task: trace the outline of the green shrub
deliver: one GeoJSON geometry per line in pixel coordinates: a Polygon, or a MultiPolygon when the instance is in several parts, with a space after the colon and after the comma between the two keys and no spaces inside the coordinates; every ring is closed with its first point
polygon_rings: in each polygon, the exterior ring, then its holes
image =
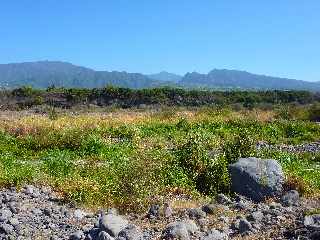
{"type": "Polygon", "coordinates": [[[42,105],[44,102],[44,100],[42,96],[39,95],[35,97],[34,100],[34,105],[42,105]]]}
{"type": "Polygon", "coordinates": [[[230,139],[225,142],[222,148],[223,153],[227,162],[232,163],[243,157],[249,157],[254,155],[255,153],[255,140],[246,129],[241,129],[238,135],[233,135],[230,139]]]}
{"type": "Polygon", "coordinates": [[[118,127],[112,127],[106,131],[112,138],[117,138],[120,140],[133,141],[136,136],[137,138],[139,134],[138,129],[135,128],[128,125],[122,125],[118,127]]]}
{"type": "Polygon", "coordinates": [[[319,122],[320,120],[320,103],[315,103],[317,104],[314,104],[310,107],[309,112],[309,118],[311,121],[315,121],[319,122]]]}
{"type": "Polygon", "coordinates": [[[208,152],[210,144],[205,136],[200,134],[199,132],[191,133],[187,135],[186,141],[179,146],[176,151],[176,155],[178,162],[179,166],[183,169],[183,173],[179,176],[187,176],[195,186],[196,189],[200,192],[211,195],[221,192],[228,192],[230,184],[229,180],[228,169],[228,163],[223,156],[209,156],[208,152]]]}
{"type": "Polygon", "coordinates": [[[293,118],[293,116],[288,106],[283,106],[277,110],[276,113],[276,118],[285,120],[289,120],[293,118]]]}
{"type": "Polygon", "coordinates": [[[93,155],[99,155],[104,147],[105,145],[102,138],[99,136],[95,134],[92,134],[83,140],[82,144],[81,149],[84,155],[92,156],[93,155]]]}
{"type": "Polygon", "coordinates": [[[31,182],[35,177],[37,173],[36,169],[30,163],[24,162],[21,159],[20,161],[15,159],[10,156],[6,156],[8,157],[2,155],[0,159],[1,159],[0,164],[0,184],[3,185],[10,185],[19,186],[25,183],[31,182]]]}
{"type": "Polygon", "coordinates": [[[63,178],[68,176],[72,174],[75,170],[75,166],[72,160],[73,160],[71,156],[70,152],[66,151],[54,150],[50,151],[46,154],[46,155],[42,157],[42,159],[44,170],[47,173],[51,176],[60,178],[63,177],[63,178]]]}
{"type": "Polygon", "coordinates": [[[179,119],[178,123],[176,124],[176,128],[179,130],[188,130],[190,129],[190,125],[188,121],[184,118],[180,118],[182,119],[179,119]]]}
{"type": "Polygon", "coordinates": [[[56,107],[50,107],[48,113],[48,118],[53,121],[58,119],[58,113],[56,109],[54,108],[56,107]]]}
{"type": "Polygon", "coordinates": [[[206,143],[200,133],[197,132],[193,133],[193,132],[188,134],[185,142],[178,146],[176,153],[180,165],[191,179],[195,180],[201,172],[205,171],[205,170],[209,160],[206,147],[206,143]]]}
{"type": "Polygon", "coordinates": [[[230,193],[230,178],[228,170],[229,163],[228,162],[223,156],[216,156],[215,160],[211,158],[208,165],[206,166],[206,170],[199,174],[198,178],[196,180],[196,188],[202,193],[208,194],[210,195],[214,195],[218,193],[230,193]]]}

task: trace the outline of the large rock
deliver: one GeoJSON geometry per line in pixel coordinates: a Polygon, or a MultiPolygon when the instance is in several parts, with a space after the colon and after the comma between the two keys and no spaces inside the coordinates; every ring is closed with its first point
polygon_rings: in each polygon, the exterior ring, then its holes
{"type": "Polygon", "coordinates": [[[215,214],[213,213],[217,212],[217,206],[214,204],[207,204],[202,207],[202,211],[206,213],[207,214],[215,214]]]}
{"type": "Polygon", "coordinates": [[[189,240],[190,238],[190,236],[186,226],[183,222],[176,222],[168,224],[163,232],[163,239],[168,240],[176,239],[185,240],[189,240]]]}
{"type": "Polygon", "coordinates": [[[99,221],[99,226],[100,230],[104,231],[111,235],[113,237],[117,237],[120,232],[128,226],[128,221],[120,216],[112,214],[108,214],[102,216],[99,221]]]}
{"type": "Polygon", "coordinates": [[[103,231],[101,231],[98,235],[98,237],[96,238],[93,239],[95,240],[114,240],[114,238],[110,236],[107,232],[103,231]]]}
{"type": "Polygon", "coordinates": [[[163,239],[169,240],[174,239],[185,240],[189,240],[192,235],[199,230],[199,229],[196,224],[192,221],[190,220],[186,220],[188,221],[179,221],[168,224],[163,232],[163,236],[162,234],[163,239]]]}
{"type": "Polygon", "coordinates": [[[249,215],[247,217],[248,220],[252,222],[258,222],[258,223],[262,221],[264,217],[264,215],[262,211],[255,211],[253,212],[249,215]]]}
{"type": "Polygon", "coordinates": [[[280,165],[276,160],[268,159],[261,159],[250,157],[252,158],[242,158],[238,160],[235,164],[230,165],[229,169],[231,177],[232,184],[232,188],[235,192],[245,196],[255,201],[261,201],[268,197],[273,197],[281,195],[283,190],[284,176],[282,169],[280,165]]]}
{"type": "Polygon", "coordinates": [[[79,230],[79,231],[76,232],[72,234],[69,238],[69,240],[80,240],[85,238],[83,237],[85,237],[83,232],[79,230]]]}
{"type": "Polygon", "coordinates": [[[296,190],[292,190],[288,192],[282,196],[281,200],[283,205],[288,207],[291,206],[295,206],[299,204],[299,198],[300,200],[299,194],[296,190]]]}
{"type": "Polygon", "coordinates": [[[0,212],[0,222],[5,222],[11,218],[13,214],[12,213],[10,210],[6,209],[1,209],[0,212]]]}
{"type": "Polygon", "coordinates": [[[151,219],[158,218],[160,215],[160,211],[159,213],[160,206],[156,204],[153,205],[152,204],[148,212],[147,217],[151,219]]]}
{"type": "Polygon", "coordinates": [[[218,231],[218,230],[213,229],[209,231],[206,236],[202,237],[201,240],[226,240],[228,239],[228,235],[226,233],[218,231]]]}
{"type": "Polygon", "coordinates": [[[198,208],[190,208],[192,209],[187,209],[187,213],[190,219],[199,219],[204,218],[206,217],[206,213],[200,209],[198,208]]]}
{"type": "Polygon", "coordinates": [[[252,230],[252,226],[250,222],[249,222],[245,219],[240,219],[239,224],[239,231],[242,235],[242,233],[246,233],[252,230]]]}
{"type": "Polygon", "coordinates": [[[216,202],[220,204],[224,204],[227,205],[232,204],[232,202],[228,197],[223,194],[218,194],[216,198],[216,202]]]}
{"type": "Polygon", "coordinates": [[[126,228],[121,231],[120,232],[118,236],[117,240],[143,240],[143,235],[142,233],[136,226],[132,225],[128,225],[126,228]]]}
{"type": "Polygon", "coordinates": [[[313,215],[309,215],[305,216],[304,221],[305,228],[306,227],[314,231],[320,231],[320,214],[315,214],[313,215]]]}

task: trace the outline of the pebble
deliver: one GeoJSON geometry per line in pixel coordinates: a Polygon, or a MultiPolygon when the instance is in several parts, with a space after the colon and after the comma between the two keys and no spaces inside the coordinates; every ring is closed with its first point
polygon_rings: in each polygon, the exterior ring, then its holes
{"type": "Polygon", "coordinates": [[[69,204],[63,204],[57,200],[57,196],[47,188],[39,188],[29,185],[19,191],[14,188],[0,190],[0,239],[9,240],[13,239],[22,240],[42,239],[61,240],[143,240],[180,238],[186,240],[208,240],[241,238],[246,235],[258,236],[274,229],[278,229],[280,235],[273,239],[285,239],[285,234],[292,236],[291,239],[318,239],[320,228],[320,216],[316,214],[304,217],[305,207],[302,203],[303,199],[297,198],[295,191],[288,194],[299,200],[299,204],[283,204],[286,198],[282,198],[279,204],[276,199],[271,203],[262,202],[255,203],[241,196],[232,199],[220,194],[214,203],[209,203],[200,208],[180,209],[172,209],[168,203],[162,205],[152,205],[147,213],[148,219],[143,215],[132,214],[125,216],[119,215],[118,209],[110,209],[95,215],[69,204]],[[291,221],[292,228],[286,229],[286,221],[291,221]]]}

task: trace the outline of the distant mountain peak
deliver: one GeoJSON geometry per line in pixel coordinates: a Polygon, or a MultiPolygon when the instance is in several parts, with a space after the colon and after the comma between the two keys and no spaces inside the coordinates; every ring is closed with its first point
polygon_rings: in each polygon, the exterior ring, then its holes
{"type": "Polygon", "coordinates": [[[147,76],[150,78],[156,80],[158,80],[166,82],[171,82],[175,83],[179,82],[182,78],[183,77],[177,74],[171,73],[170,73],[166,71],[162,71],[160,72],[155,74],[151,74],[147,76]]]}
{"type": "Polygon", "coordinates": [[[187,73],[179,83],[180,84],[187,87],[217,88],[228,89],[232,88],[251,89],[255,89],[266,90],[270,89],[289,90],[301,90],[320,91],[320,84],[318,83],[299,80],[284,78],[275,77],[264,75],[254,74],[246,71],[238,70],[218,69],[214,69],[207,74],[202,74],[195,72],[187,73]]]}

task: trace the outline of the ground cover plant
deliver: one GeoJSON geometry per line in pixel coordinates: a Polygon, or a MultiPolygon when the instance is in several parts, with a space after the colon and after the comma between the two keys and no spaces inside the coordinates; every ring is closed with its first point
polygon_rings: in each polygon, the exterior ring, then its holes
{"type": "Polygon", "coordinates": [[[192,107],[165,106],[145,109],[135,108],[126,109],[116,108],[100,108],[93,111],[74,111],[51,107],[44,113],[35,112],[31,109],[23,111],[2,111],[0,121],[0,185],[7,186],[28,183],[51,186],[66,199],[91,207],[108,206],[115,206],[124,211],[142,211],[153,201],[161,201],[170,194],[187,194],[195,198],[203,198],[223,192],[231,195],[228,165],[241,157],[253,156],[278,159],[286,172],[288,188],[296,188],[308,196],[318,196],[320,187],[320,151],[302,151],[298,152],[282,150],[276,147],[258,148],[258,143],[265,142],[268,146],[299,145],[318,141],[320,136],[320,125],[315,121],[318,109],[316,102],[305,105],[273,105],[268,107],[238,106],[214,106],[192,107]]]}

